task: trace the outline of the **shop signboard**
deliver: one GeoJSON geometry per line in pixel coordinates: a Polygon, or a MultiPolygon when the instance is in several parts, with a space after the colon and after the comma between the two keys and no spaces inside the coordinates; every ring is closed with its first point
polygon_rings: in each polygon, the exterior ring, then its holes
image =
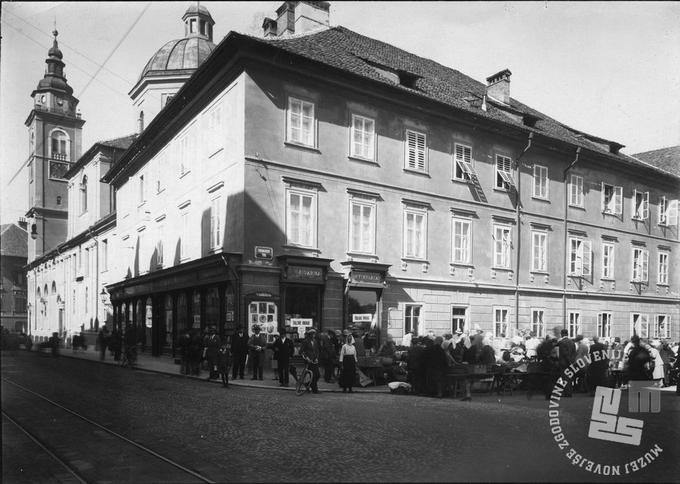
{"type": "Polygon", "coordinates": [[[383,278],[382,273],[376,272],[352,271],[352,282],[357,283],[383,284],[383,278]]]}
{"type": "Polygon", "coordinates": [[[226,314],[226,321],[229,322],[233,322],[234,320],[234,311],[227,311],[226,314]]]}
{"type": "Polygon", "coordinates": [[[318,283],[324,283],[323,272],[323,268],[319,267],[293,266],[289,266],[287,269],[287,279],[290,281],[296,281],[318,283]]]}
{"type": "Polygon", "coordinates": [[[313,318],[290,318],[290,326],[297,329],[299,337],[303,339],[306,329],[313,326],[313,318]]]}
{"type": "Polygon", "coordinates": [[[261,246],[255,246],[254,253],[255,251],[255,259],[268,260],[270,261],[273,260],[273,248],[269,247],[261,246]]]}
{"type": "Polygon", "coordinates": [[[352,317],[352,322],[355,323],[362,323],[371,322],[373,317],[373,314],[367,313],[363,314],[353,314],[352,317]]]}

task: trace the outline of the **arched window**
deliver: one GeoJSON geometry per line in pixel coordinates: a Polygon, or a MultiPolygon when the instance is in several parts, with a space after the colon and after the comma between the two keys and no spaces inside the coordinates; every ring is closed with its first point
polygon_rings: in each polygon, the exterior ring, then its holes
{"type": "Polygon", "coordinates": [[[87,177],[88,176],[84,175],[80,185],[80,203],[81,213],[87,212],[87,177]]]}
{"type": "Polygon", "coordinates": [[[51,291],[50,295],[54,296],[56,293],[56,283],[57,282],[53,281],[51,287],[51,291]]]}
{"type": "Polygon", "coordinates": [[[51,158],[63,161],[70,161],[70,141],[66,132],[59,130],[53,130],[50,135],[50,154],[51,158]]]}

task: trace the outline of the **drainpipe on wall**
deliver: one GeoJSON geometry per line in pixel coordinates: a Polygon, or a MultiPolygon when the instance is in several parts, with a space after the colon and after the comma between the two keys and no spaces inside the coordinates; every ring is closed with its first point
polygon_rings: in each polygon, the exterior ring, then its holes
{"type": "Polygon", "coordinates": [[[563,320],[563,328],[567,328],[567,320],[566,297],[568,272],[567,261],[568,250],[567,246],[568,240],[568,212],[569,202],[568,198],[569,194],[569,186],[567,180],[567,172],[576,165],[579,160],[581,149],[581,147],[577,147],[574,160],[566,167],[563,173],[564,175],[564,230],[564,247],[565,249],[563,265],[563,291],[562,298],[563,320]]]}
{"type": "Polygon", "coordinates": [[[516,329],[519,329],[519,285],[520,263],[521,237],[520,223],[521,211],[520,195],[521,193],[521,160],[531,147],[534,133],[530,131],[528,139],[527,145],[517,159],[517,195],[516,214],[517,236],[517,245],[515,279],[515,311],[516,329]]]}

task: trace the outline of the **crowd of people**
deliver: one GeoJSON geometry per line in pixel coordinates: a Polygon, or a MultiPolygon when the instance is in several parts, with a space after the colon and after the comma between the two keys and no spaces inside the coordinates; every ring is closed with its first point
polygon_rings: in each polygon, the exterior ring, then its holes
{"type": "MultiPolygon", "coordinates": [[[[602,340],[596,336],[589,340],[581,335],[569,339],[567,329],[555,330],[559,336],[551,334],[541,339],[532,336],[509,338],[495,338],[489,333],[484,334],[481,330],[469,334],[460,332],[438,336],[431,334],[421,337],[409,334],[406,339],[410,344],[407,355],[409,382],[414,393],[441,397],[452,391],[452,380],[446,376],[459,369],[462,373],[471,373],[473,367],[482,367],[482,373],[493,372],[500,376],[507,370],[530,374],[525,384],[529,392],[541,391],[548,399],[560,375],[566,375],[568,382],[563,391],[563,396],[570,397],[575,391],[593,394],[596,386],[613,386],[625,388],[630,380],[650,381],[660,387],[676,384],[678,369],[678,345],[662,340],[644,340],[635,334],[629,341],[621,343],[620,339],[602,340]]],[[[474,378],[461,378],[465,384],[465,395],[462,400],[471,400],[471,389],[474,378]]]]}
{"type": "MultiPolygon", "coordinates": [[[[379,345],[379,333],[375,328],[363,332],[357,325],[343,331],[330,329],[322,332],[310,327],[301,338],[283,331],[271,344],[256,324],[250,337],[240,326],[230,338],[219,338],[216,326],[208,326],[204,334],[199,328],[188,328],[180,332],[176,342],[180,358],[181,374],[199,376],[202,368],[208,371],[208,379],[216,379],[224,375],[223,381],[244,379],[248,368],[251,380],[263,380],[267,349],[273,350],[278,385],[285,387],[290,386],[290,376],[296,377],[296,368],[292,364],[294,356],[299,355],[313,374],[312,391],[318,392],[318,380],[323,377],[326,383],[336,383],[347,393],[367,381],[379,379],[386,383],[401,382],[409,393],[439,397],[455,393],[450,376],[452,372],[472,373],[474,368],[493,368],[500,374],[509,369],[530,374],[525,383],[529,392],[542,392],[548,399],[560,374],[569,377],[562,396],[570,397],[574,392],[593,393],[597,386],[626,387],[631,380],[650,381],[660,387],[676,385],[679,372],[678,344],[659,339],[641,339],[637,334],[623,342],[618,338],[584,338],[581,334],[571,339],[566,329],[558,329],[541,339],[532,334],[510,338],[496,338],[476,327],[471,333],[459,331],[436,336],[432,331],[423,337],[409,331],[398,346],[388,333],[379,345]],[[380,371],[373,372],[372,379],[364,374],[363,357],[374,356],[380,371]]],[[[133,364],[140,343],[135,326],[129,322],[123,331],[116,329],[110,332],[105,324],[99,330],[95,346],[104,361],[107,349],[117,362],[123,357],[133,364]]],[[[61,339],[55,334],[42,344],[57,354],[61,339]]],[[[465,395],[462,400],[471,400],[474,378],[463,378],[465,395]]],[[[73,348],[86,345],[82,333],[73,337],[73,348]]],[[[33,346],[29,336],[21,334],[19,339],[26,350],[33,346]]],[[[3,348],[8,345],[9,333],[3,327],[3,348]]]]}

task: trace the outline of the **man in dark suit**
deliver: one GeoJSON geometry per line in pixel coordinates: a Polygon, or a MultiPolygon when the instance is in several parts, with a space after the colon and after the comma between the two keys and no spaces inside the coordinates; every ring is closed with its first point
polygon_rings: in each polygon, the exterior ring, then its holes
{"type": "Polygon", "coordinates": [[[591,363],[588,369],[589,373],[589,393],[593,396],[597,386],[606,386],[606,377],[609,366],[609,361],[605,345],[599,342],[599,336],[593,336],[593,343],[590,347],[589,352],[591,360],[591,363]]]}
{"type": "Polygon", "coordinates": [[[312,372],[313,376],[311,384],[312,392],[315,393],[319,393],[317,383],[320,376],[319,367],[319,359],[320,351],[319,344],[316,338],[316,331],[314,328],[310,328],[305,334],[305,338],[300,347],[300,355],[304,358],[307,363],[309,368],[312,372]]]}
{"type": "Polygon", "coordinates": [[[232,353],[233,357],[232,376],[232,380],[236,380],[237,373],[240,379],[244,379],[244,374],[246,359],[248,352],[248,336],[244,332],[243,328],[239,327],[236,334],[232,338],[232,353]]]}
{"type": "Polygon", "coordinates": [[[290,359],[293,355],[294,351],[294,346],[292,340],[288,337],[284,330],[273,344],[273,349],[277,357],[278,373],[279,385],[287,387],[289,384],[289,369],[290,359]]]}
{"type": "Polygon", "coordinates": [[[208,380],[219,378],[218,364],[219,350],[221,345],[221,341],[218,335],[216,326],[213,325],[208,328],[208,333],[204,338],[204,342],[203,357],[208,361],[209,373],[208,380]]]}
{"type": "MultiPolygon", "coordinates": [[[[564,372],[571,364],[575,362],[576,356],[576,346],[573,340],[568,337],[568,330],[562,328],[561,333],[561,337],[558,341],[559,356],[558,357],[560,373],[565,379],[564,372]]],[[[565,385],[563,396],[568,397],[572,397],[572,390],[573,386],[570,378],[566,387],[565,385]]]]}
{"type": "Polygon", "coordinates": [[[251,360],[252,376],[251,380],[263,380],[263,373],[265,353],[267,343],[266,336],[261,333],[261,329],[259,325],[254,325],[252,329],[253,333],[248,342],[249,354],[251,360]]]}

